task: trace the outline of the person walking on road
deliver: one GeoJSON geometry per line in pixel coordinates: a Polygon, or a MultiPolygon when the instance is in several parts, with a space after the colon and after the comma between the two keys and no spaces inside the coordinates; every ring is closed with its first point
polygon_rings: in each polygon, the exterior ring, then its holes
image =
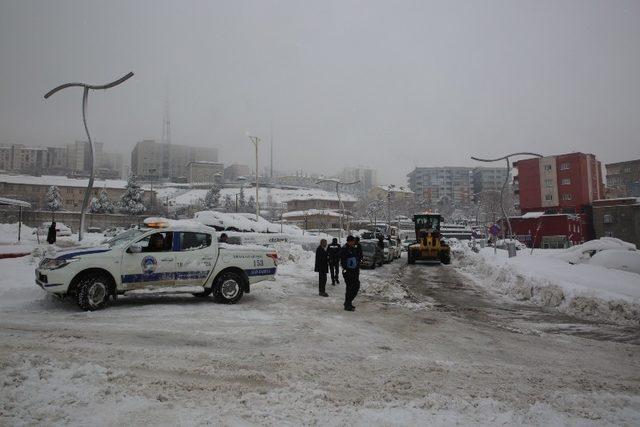
{"type": "Polygon", "coordinates": [[[337,238],[333,238],[331,244],[329,244],[327,250],[329,258],[329,267],[332,281],[332,285],[339,284],[340,253],[341,247],[337,240],[337,238]]]}
{"type": "Polygon", "coordinates": [[[352,235],[348,235],[346,244],[342,249],[340,257],[343,277],[345,281],[345,296],[344,309],[347,311],[354,311],[353,301],[357,295],[360,286],[359,279],[359,266],[360,264],[357,250],[355,246],[356,240],[352,235]]]}
{"type": "Polygon", "coordinates": [[[316,251],[315,266],[314,271],[319,273],[319,295],[325,297],[329,296],[326,292],[325,286],[326,288],[327,277],[329,262],[329,258],[327,250],[327,239],[322,239],[316,251]]]}

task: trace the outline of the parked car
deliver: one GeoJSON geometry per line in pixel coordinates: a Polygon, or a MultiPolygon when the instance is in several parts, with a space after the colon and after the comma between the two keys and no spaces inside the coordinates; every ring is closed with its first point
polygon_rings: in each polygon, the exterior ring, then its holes
{"type": "MultiPolygon", "coordinates": [[[[56,222],[56,233],[57,237],[67,236],[71,236],[72,232],[70,228],[63,223],[59,222],[56,222]]],[[[44,222],[34,231],[40,236],[46,236],[51,225],[51,222],[44,222]]]]}
{"type": "Polygon", "coordinates": [[[395,259],[399,259],[401,256],[401,248],[399,244],[395,240],[391,240],[390,242],[390,246],[393,252],[393,258],[395,259]]]}
{"type": "Polygon", "coordinates": [[[395,251],[392,249],[390,244],[388,240],[385,240],[384,242],[383,257],[386,263],[392,262],[395,258],[394,253],[395,251]]]}
{"type": "Polygon", "coordinates": [[[383,254],[376,241],[372,240],[361,240],[360,245],[361,243],[363,254],[363,258],[361,264],[362,267],[368,267],[374,270],[378,266],[382,266],[384,262],[383,254]]]}
{"type": "Polygon", "coordinates": [[[98,227],[88,227],[87,230],[87,232],[92,233],[101,233],[102,230],[98,227]]]}
{"type": "Polygon", "coordinates": [[[113,227],[106,229],[103,234],[106,237],[113,237],[125,231],[125,228],[123,227],[113,227]]]}

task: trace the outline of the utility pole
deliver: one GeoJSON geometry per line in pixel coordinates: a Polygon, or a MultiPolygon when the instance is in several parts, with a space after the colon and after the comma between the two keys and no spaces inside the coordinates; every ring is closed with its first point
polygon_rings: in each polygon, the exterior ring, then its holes
{"type": "Polygon", "coordinates": [[[135,74],[130,72],[119,79],[104,85],[90,85],[83,83],[67,83],[59,86],[53,89],[44,95],[44,98],[47,99],[59,91],[71,87],[83,87],[82,110],[83,121],[89,144],[89,152],[90,174],[89,182],[84,194],[81,210],[80,227],[78,233],[78,240],[82,241],[85,222],[85,214],[89,203],[89,199],[93,186],[95,175],[93,145],[89,131],[86,118],[89,90],[105,90],[119,85],[127,80],[135,74]]]}
{"type": "Polygon", "coordinates": [[[259,220],[259,211],[260,213],[259,204],[259,175],[258,152],[258,146],[261,140],[257,137],[253,136],[249,136],[250,142],[254,144],[255,150],[255,160],[256,168],[255,172],[256,180],[256,198],[255,202],[256,206],[256,222],[260,221],[259,220]]]}

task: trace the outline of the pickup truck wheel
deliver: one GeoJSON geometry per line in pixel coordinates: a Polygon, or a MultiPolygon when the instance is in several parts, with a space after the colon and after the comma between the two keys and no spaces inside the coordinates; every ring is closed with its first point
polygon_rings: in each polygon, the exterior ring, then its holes
{"type": "Polygon", "coordinates": [[[99,310],[104,308],[109,298],[110,281],[105,275],[98,275],[96,276],[91,276],[84,279],[78,284],[77,297],[79,306],[85,311],[92,311],[99,310]]]}
{"type": "Polygon", "coordinates": [[[221,275],[213,286],[213,295],[216,302],[229,304],[233,304],[239,301],[243,295],[242,284],[243,279],[237,274],[233,272],[228,272],[221,275]]]}

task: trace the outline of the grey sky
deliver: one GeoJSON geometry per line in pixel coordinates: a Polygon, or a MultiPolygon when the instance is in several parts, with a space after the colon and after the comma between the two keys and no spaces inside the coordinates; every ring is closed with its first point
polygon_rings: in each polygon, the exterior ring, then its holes
{"type": "MultiPolygon", "coordinates": [[[[348,165],[367,165],[378,169],[381,181],[406,184],[405,176],[415,165],[472,165],[469,155],[492,156],[520,150],[534,150],[546,155],[572,151],[594,152],[603,162],[640,158],[640,1],[513,1],[191,1],[57,1],[0,0],[0,142],[57,145],[84,138],[80,113],[81,89],[68,90],[45,102],[41,95],[58,84],[70,81],[104,83],[133,70],[137,75],[116,90],[91,93],[89,121],[94,138],[128,154],[136,140],[160,137],[165,96],[170,98],[173,143],[218,146],[222,162],[251,162],[253,152],[244,132],[248,131],[269,140],[269,124],[273,120],[277,169],[333,173],[348,165]]],[[[268,161],[268,145],[263,146],[263,160],[268,161]]]]}

